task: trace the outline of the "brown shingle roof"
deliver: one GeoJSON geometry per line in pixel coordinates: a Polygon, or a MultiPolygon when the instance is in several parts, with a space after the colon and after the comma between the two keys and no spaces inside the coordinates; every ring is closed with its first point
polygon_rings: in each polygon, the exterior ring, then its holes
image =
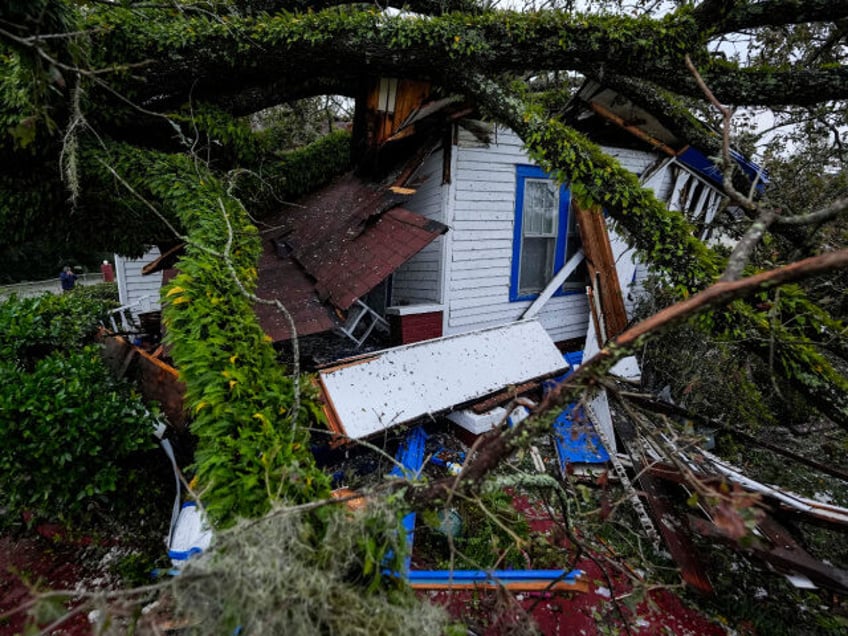
{"type": "MultiPolygon", "coordinates": [[[[291,312],[300,335],[329,330],[335,323],[335,311],[321,301],[326,301],[340,310],[347,310],[356,300],[369,292],[411,257],[445,231],[448,227],[398,206],[407,198],[348,174],[303,201],[295,208],[288,208],[271,222],[279,228],[266,234],[264,253],[259,266],[258,296],[265,298],[278,298],[291,312]]],[[[290,338],[290,331],[284,317],[270,307],[256,307],[263,329],[275,340],[290,338]]]]}

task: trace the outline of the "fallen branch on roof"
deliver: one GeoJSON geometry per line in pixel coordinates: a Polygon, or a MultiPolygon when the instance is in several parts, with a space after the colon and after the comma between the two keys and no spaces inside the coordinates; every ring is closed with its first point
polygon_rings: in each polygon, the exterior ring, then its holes
{"type": "Polygon", "coordinates": [[[760,290],[804,279],[848,266],[848,248],[814,257],[736,281],[723,281],[713,285],[702,292],[663,310],[623,332],[614,341],[585,363],[567,380],[552,390],[521,425],[510,429],[494,429],[481,437],[476,453],[467,460],[459,476],[436,481],[421,487],[408,489],[406,497],[415,506],[431,506],[433,501],[444,500],[457,491],[468,493],[478,491],[486,476],[499,465],[500,461],[528,443],[537,435],[547,432],[553,419],[552,410],[578,398],[585,391],[600,382],[603,375],[617,362],[631,353],[645,338],[652,337],[696,315],[744,297],[760,290]]]}

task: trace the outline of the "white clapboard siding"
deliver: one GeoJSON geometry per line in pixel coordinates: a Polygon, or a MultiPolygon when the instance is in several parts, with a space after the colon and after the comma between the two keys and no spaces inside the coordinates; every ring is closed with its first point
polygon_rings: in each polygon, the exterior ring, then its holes
{"type": "Polygon", "coordinates": [[[159,248],[153,247],[145,255],[138,259],[128,259],[118,255],[114,255],[116,279],[118,283],[119,298],[122,305],[131,307],[131,311],[135,314],[143,312],[159,310],[161,306],[159,301],[162,284],[162,272],[145,276],[140,272],[144,266],[160,256],[159,248]]]}
{"type": "MultiPolygon", "coordinates": [[[[423,183],[408,205],[409,209],[449,225],[449,232],[397,271],[393,280],[393,303],[441,303],[445,308],[443,331],[445,335],[462,333],[518,320],[532,301],[509,302],[514,237],[516,169],[520,165],[532,165],[520,139],[511,130],[490,125],[490,143],[484,143],[462,127],[458,130],[457,143],[451,158],[451,183],[442,185],[442,153],[429,157],[417,175],[423,183]]],[[[538,319],[555,341],[584,337],[588,323],[588,304],[584,293],[553,297],[540,311],[538,319]]],[[[643,182],[665,200],[673,195],[672,161],[651,152],[604,146],[604,151],[618,160],[624,168],[643,177],[643,182]]],[[[634,280],[638,287],[647,270],[634,262],[623,241],[613,240],[623,286],[634,280]]],[[[625,288],[627,309],[632,311],[634,296],[625,288]]],[[[704,208],[714,200],[703,196],[704,208]]]]}
{"type": "MultiPolygon", "coordinates": [[[[392,279],[392,305],[430,304],[442,302],[443,263],[446,237],[440,236],[394,272],[392,279]]],[[[434,153],[425,161],[411,181],[420,181],[416,194],[403,206],[430,219],[445,223],[443,197],[442,172],[443,152],[439,151],[434,153]]]]}
{"type": "MultiPolygon", "coordinates": [[[[492,143],[486,147],[466,131],[460,129],[455,155],[454,186],[449,202],[448,223],[451,227],[449,273],[447,286],[445,334],[460,333],[519,319],[532,301],[510,302],[509,295],[514,234],[515,208],[516,166],[532,164],[516,134],[501,127],[495,127],[491,135],[492,143]]],[[[552,298],[539,313],[538,320],[556,341],[583,337],[588,323],[588,305],[583,293],[552,298]]],[[[605,148],[608,153],[618,158],[624,167],[638,174],[648,169],[656,160],[656,154],[627,149],[605,148]]]]}

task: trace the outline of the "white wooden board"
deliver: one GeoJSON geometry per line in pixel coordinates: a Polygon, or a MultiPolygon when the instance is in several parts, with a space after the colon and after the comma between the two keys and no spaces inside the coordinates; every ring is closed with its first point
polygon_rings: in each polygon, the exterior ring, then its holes
{"type": "Polygon", "coordinates": [[[509,386],[559,372],[568,366],[551,338],[537,321],[523,321],[488,329],[426,341],[386,350],[373,356],[346,362],[319,372],[319,378],[336,420],[349,438],[359,439],[415,419],[447,410],[456,405],[480,398],[509,386]]]}

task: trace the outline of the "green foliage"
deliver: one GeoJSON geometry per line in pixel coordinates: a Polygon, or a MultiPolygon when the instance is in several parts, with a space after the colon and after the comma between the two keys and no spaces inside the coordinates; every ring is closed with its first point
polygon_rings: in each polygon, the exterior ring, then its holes
{"type": "Polygon", "coordinates": [[[239,189],[239,195],[246,200],[255,202],[261,209],[272,209],[279,206],[281,201],[293,201],[326,184],[333,178],[350,168],[351,154],[350,146],[351,138],[350,133],[340,130],[331,133],[302,148],[283,153],[264,167],[261,174],[245,176],[243,183],[239,189]],[[254,178],[259,176],[261,180],[254,178]]]}
{"type": "Polygon", "coordinates": [[[116,381],[103,364],[98,346],[89,344],[101,318],[116,304],[114,284],[104,284],[66,294],[23,299],[13,297],[0,305],[0,466],[0,488],[6,505],[15,512],[27,509],[63,516],[79,515],[91,500],[115,492],[122,477],[121,464],[130,454],[151,446],[152,417],[128,384],[116,381]]]}
{"type": "Polygon", "coordinates": [[[195,141],[198,145],[194,150],[203,154],[210,153],[216,158],[214,163],[221,162],[224,166],[237,165],[251,165],[256,161],[259,150],[259,143],[256,135],[251,130],[248,122],[242,118],[237,118],[211,104],[201,104],[188,106],[182,111],[172,116],[173,120],[182,124],[186,137],[195,141]],[[206,139],[194,138],[201,134],[206,139]]]}
{"type": "Polygon", "coordinates": [[[73,351],[91,339],[100,323],[117,304],[114,298],[116,289],[113,285],[97,286],[91,290],[76,289],[71,293],[59,295],[47,294],[33,298],[19,298],[14,296],[0,305],[0,358],[12,363],[29,367],[45,354],[54,351],[73,351]],[[104,303],[104,296],[110,300],[104,303]]]}
{"type": "Polygon", "coordinates": [[[334,130],[338,121],[349,121],[350,116],[340,99],[327,96],[300,99],[271,107],[250,116],[251,124],[256,131],[266,153],[280,153],[304,147],[317,141],[329,132],[334,130]]]}
{"type": "Polygon", "coordinates": [[[711,281],[719,274],[721,259],[692,234],[694,229],[680,212],[670,211],[649,191],[642,188],[636,175],[622,168],[616,159],[608,155],[583,135],[554,119],[543,120],[532,114],[528,114],[524,140],[532,156],[561,182],[571,184],[572,194],[583,207],[600,206],[609,211],[616,222],[624,228],[631,243],[637,247],[645,260],[665,274],[681,296],[689,295],[711,281]]]}
{"type": "Polygon", "coordinates": [[[158,201],[187,228],[191,242],[180,262],[180,273],[165,292],[164,320],[173,359],[186,385],[186,404],[193,416],[192,431],[198,438],[195,466],[205,506],[214,522],[225,525],[240,517],[259,517],[276,501],[305,502],[328,494],[328,479],[315,467],[304,425],[316,423],[320,410],[304,388],[299,410],[295,411],[294,381],[277,362],[274,350],[258,324],[250,301],[233,277],[234,273],[247,291],[255,287],[259,243],[257,233],[238,204],[210,172],[198,172],[189,157],[136,153],[121,160],[122,173],[131,175],[140,191],[158,201]]]}

